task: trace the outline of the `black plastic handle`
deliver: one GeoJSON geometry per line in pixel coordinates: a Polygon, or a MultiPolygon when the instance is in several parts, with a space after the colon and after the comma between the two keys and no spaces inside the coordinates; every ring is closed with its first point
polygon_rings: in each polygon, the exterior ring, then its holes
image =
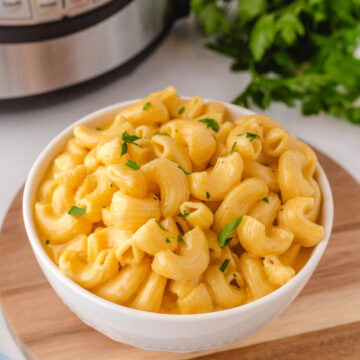
{"type": "Polygon", "coordinates": [[[190,0],[173,0],[174,11],[175,19],[179,19],[188,16],[190,11],[190,0]]]}

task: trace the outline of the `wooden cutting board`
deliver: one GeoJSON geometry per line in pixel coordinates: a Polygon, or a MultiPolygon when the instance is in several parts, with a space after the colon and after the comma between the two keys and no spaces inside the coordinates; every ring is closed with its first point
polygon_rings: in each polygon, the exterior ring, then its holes
{"type": "Polygon", "coordinates": [[[246,339],[221,349],[187,354],[175,354],[145,351],[126,345],[111,340],[82,323],[61,301],[54,292],[41,272],[32,253],[24,228],[21,209],[22,193],[18,194],[9,211],[0,234],[0,297],[5,313],[14,332],[36,360],[116,360],[120,359],[133,360],[158,360],[189,359],[201,356],[203,360],[215,359],[240,360],[289,360],[360,359],[360,186],[344,169],[322,154],[317,155],[329,178],[334,195],[335,207],[335,218],[333,231],[329,245],[319,266],[308,284],[294,302],[275,320],[255,334],[246,339]]]}

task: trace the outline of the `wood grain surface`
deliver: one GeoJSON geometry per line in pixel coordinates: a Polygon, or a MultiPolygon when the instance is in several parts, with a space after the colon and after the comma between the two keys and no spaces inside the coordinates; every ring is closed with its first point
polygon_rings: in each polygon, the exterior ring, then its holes
{"type": "Polygon", "coordinates": [[[6,315],[13,330],[36,360],[116,360],[120,359],[133,360],[163,360],[200,358],[204,360],[236,360],[287,360],[360,359],[360,188],[358,183],[337,164],[322,154],[318,154],[320,162],[328,176],[334,194],[335,210],[334,228],[328,247],[315,273],[305,288],[292,304],[275,320],[255,334],[246,339],[217,350],[184,354],[175,354],[145,351],[113,341],[85,325],[64,305],[54,292],[41,272],[36,262],[27,239],[23,224],[21,206],[22,192],[16,197],[4,222],[0,237],[0,297],[6,315]]]}

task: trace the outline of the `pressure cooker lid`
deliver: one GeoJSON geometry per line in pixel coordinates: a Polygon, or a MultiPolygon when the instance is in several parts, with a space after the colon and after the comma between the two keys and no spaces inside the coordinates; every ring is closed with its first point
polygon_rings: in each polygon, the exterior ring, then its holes
{"type": "Polygon", "coordinates": [[[106,4],[112,2],[123,2],[116,0],[0,0],[0,26],[28,26],[60,20],[66,17],[72,17],[89,12],[106,4]]]}
{"type": "MultiPolygon", "coordinates": [[[[19,23],[10,25],[4,25],[1,11],[0,12],[0,44],[22,43],[47,40],[68,35],[83,30],[100,22],[120,11],[127,5],[132,2],[138,0],[65,0],[63,11],[61,18],[45,22],[32,23],[32,25],[19,23]],[[87,4],[90,6],[81,8],[82,12],[77,8],[73,13],[66,11],[72,7],[66,7],[67,2],[82,4],[87,4]],[[97,4],[101,2],[102,6],[97,4]],[[95,2],[96,6],[94,7],[95,2]]],[[[14,2],[18,1],[22,2],[26,1],[28,5],[40,1],[54,1],[54,3],[62,0],[31,0],[4,0],[0,0],[0,3],[5,1],[14,2]]]]}

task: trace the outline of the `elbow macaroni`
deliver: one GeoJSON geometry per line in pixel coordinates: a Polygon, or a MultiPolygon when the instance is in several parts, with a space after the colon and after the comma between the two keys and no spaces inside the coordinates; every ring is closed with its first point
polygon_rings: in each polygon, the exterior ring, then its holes
{"type": "Polygon", "coordinates": [[[225,105],[215,102],[204,103],[200,96],[185,101],[178,96],[174,87],[168,87],[119,112],[113,121],[96,128],[77,126],[74,130],[74,137],[67,142],[63,152],[55,158],[39,188],[34,210],[40,237],[47,253],[63,273],[84,288],[109,301],[143,311],[179,314],[193,314],[211,312],[242,305],[265,296],[291,280],[304,263],[305,255],[323,239],[324,229],[318,222],[322,198],[316,175],[316,156],[312,149],[283,130],[278,122],[266,116],[248,115],[233,120],[225,105]]]}

